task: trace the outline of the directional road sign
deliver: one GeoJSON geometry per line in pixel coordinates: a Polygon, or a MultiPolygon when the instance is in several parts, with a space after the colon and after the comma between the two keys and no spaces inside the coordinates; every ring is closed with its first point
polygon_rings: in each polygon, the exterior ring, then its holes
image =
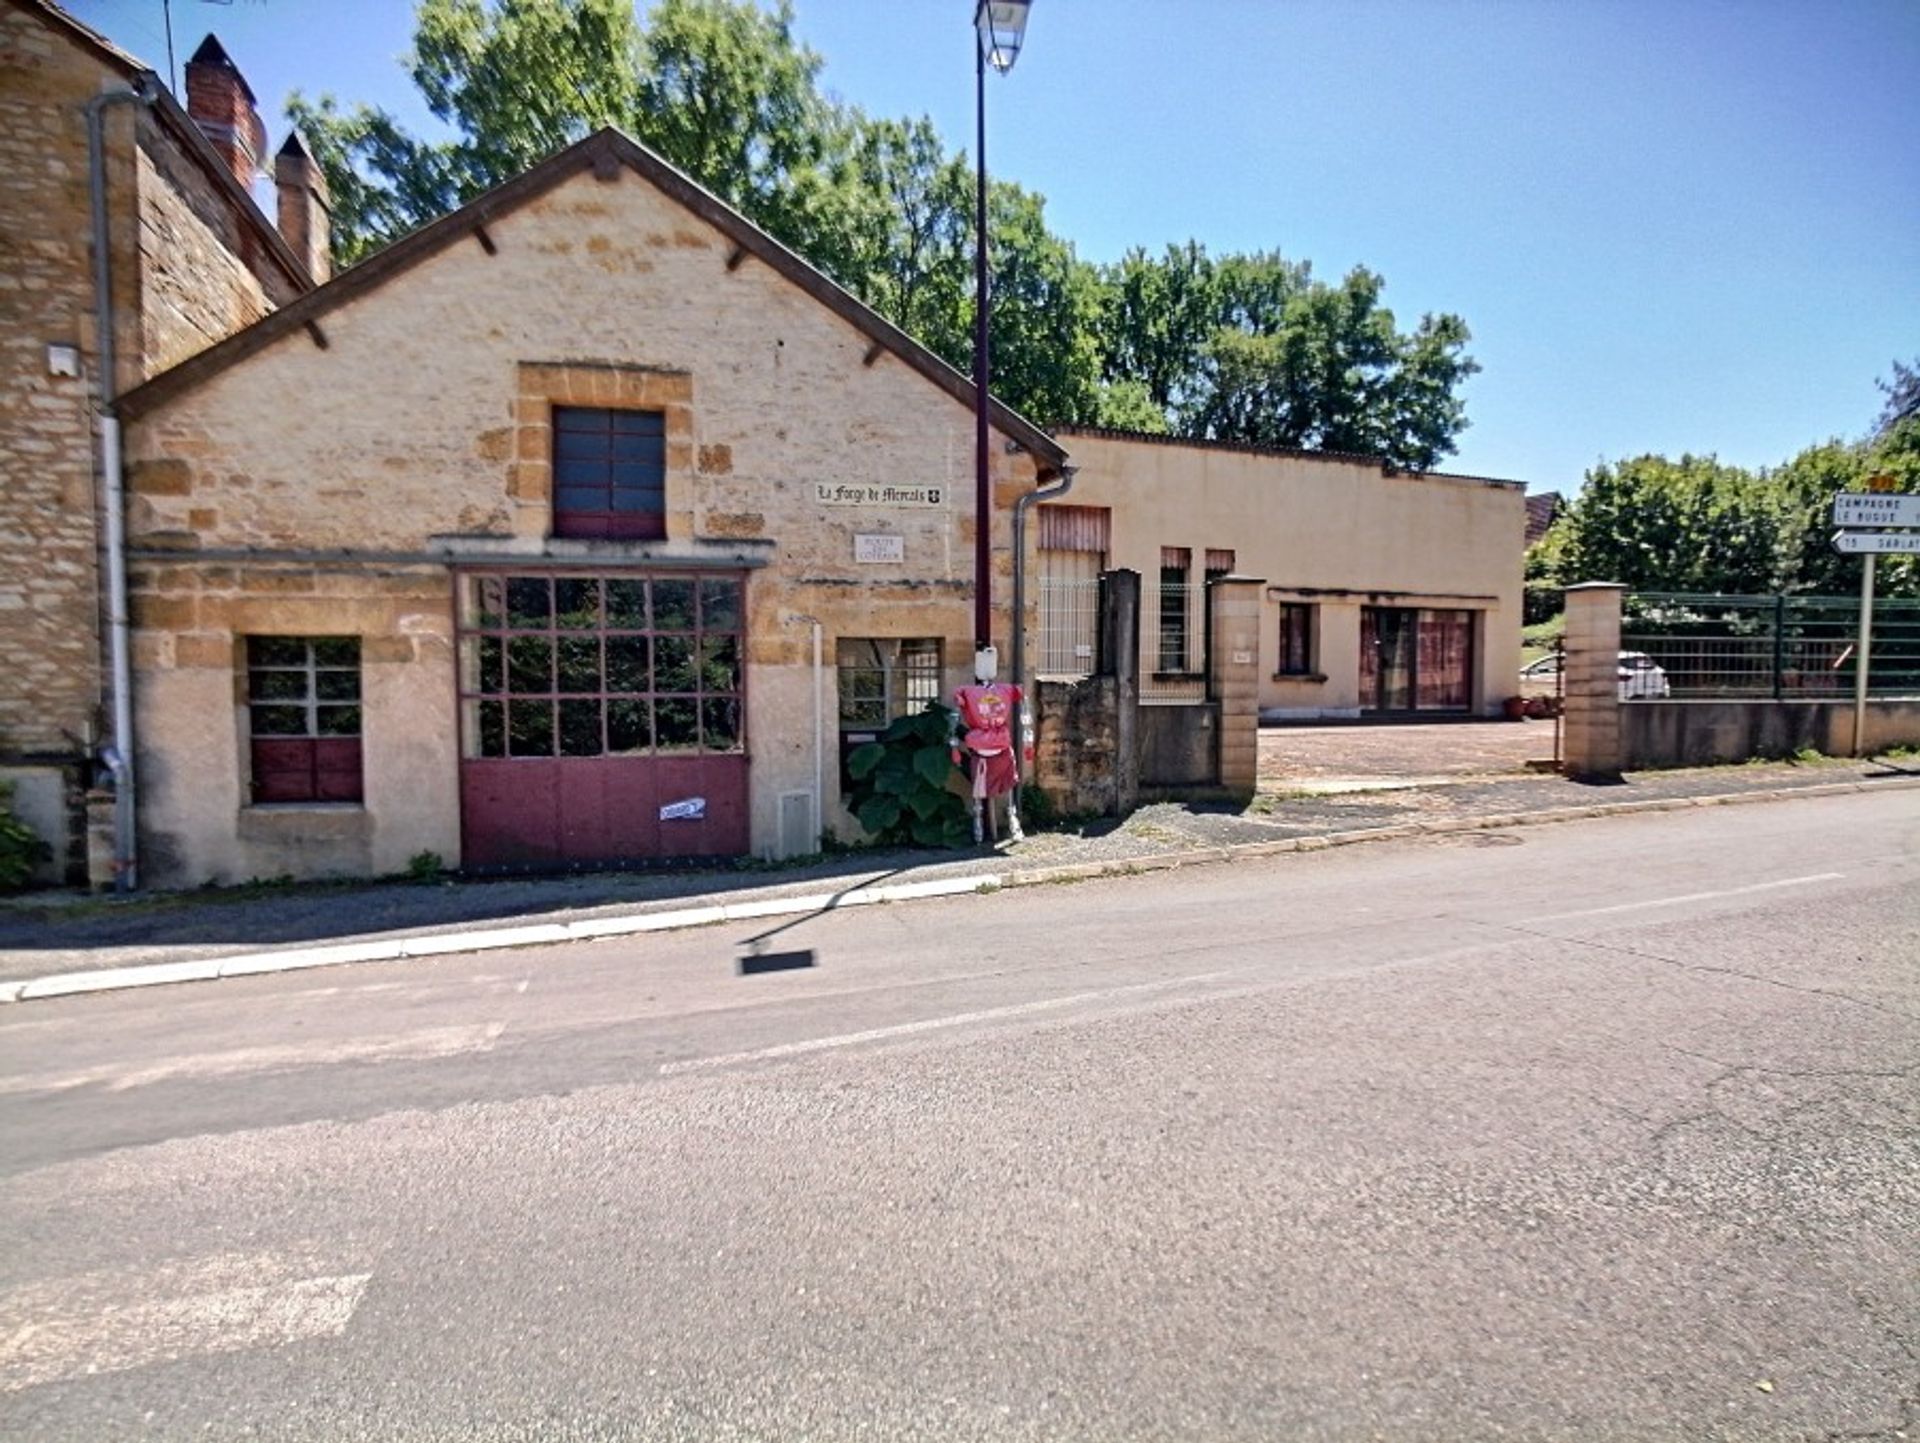
{"type": "Polygon", "coordinates": [[[1834,525],[1842,527],[1920,527],[1920,494],[1887,494],[1843,493],[1834,497],[1832,520],[1834,525]]]}
{"type": "Polygon", "coordinates": [[[1841,554],[1920,554],[1920,530],[1900,532],[1840,531],[1833,538],[1834,549],[1841,554]]]}

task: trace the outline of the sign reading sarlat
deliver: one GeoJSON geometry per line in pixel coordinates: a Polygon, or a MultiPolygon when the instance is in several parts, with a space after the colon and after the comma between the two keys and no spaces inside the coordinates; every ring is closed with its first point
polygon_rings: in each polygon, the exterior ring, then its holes
{"type": "Polygon", "coordinates": [[[814,488],[816,503],[824,505],[834,505],[924,508],[939,508],[944,502],[944,487],[937,485],[920,485],[897,483],[840,483],[816,482],[814,488]]]}

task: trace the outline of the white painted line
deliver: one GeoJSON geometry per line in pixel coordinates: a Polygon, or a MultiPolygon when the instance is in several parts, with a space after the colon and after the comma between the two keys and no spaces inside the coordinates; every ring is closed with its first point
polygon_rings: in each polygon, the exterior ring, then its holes
{"type": "Polygon", "coordinates": [[[362,1061],[423,1060],[490,1051],[506,1027],[504,1022],[429,1028],[385,1038],[354,1038],[331,1044],[279,1044],[168,1058],[138,1066],[110,1064],[68,1074],[0,1076],[0,1095],[53,1092],[98,1085],[113,1093],[178,1079],[202,1079],[295,1070],[362,1061]]]}
{"type": "Polygon", "coordinates": [[[350,944],[239,955],[220,959],[218,976],[222,978],[300,970],[358,962],[399,960],[402,955],[401,943],[393,941],[350,944]]]}
{"type": "Polygon", "coordinates": [[[723,920],[723,909],[716,906],[667,912],[584,920],[565,924],[565,930],[570,940],[633,935],[642,933],[711,924],[723,920]]]}
{"type": "Polygon", "coordinates": [[[536,924],[522,927],[494,929],[402,939],[399,945],[404,956],[411,958],[551,943],[572,940],[567,927],[560,924],[536,924]]]}
{"type": "Polygon", "coordinates": [[[65,1297],[65,1311],[21,1307],[33,1295],[55,1291],[41,1286],[0,1301],[0,1320],[11,1325],[0,1329],[0,1394],[72,1379],[126,1370],[195,1355],[277,1347],[309,1339],[341,1335],[346,1329],[368,1285],[369,1273],[313,1277],[88,1308],[83,1287],[65,1297]]]}
{"type": "Polygon", "coordinates": [[[60,996],[146,985],[192,981],[212,980],[220,974],[218,960],[196,960],[79,972],[32,980],[21,984],[17,995],[19,1000],[60,996]]]}
{"type": "Polygon", "coordinates": [[[776,1045],[764,1048],[661,1064],[660,1075],[669,1076],[760,1061],[780,1059],[973,1024],[1005,1020],[1079,1005],[1162,991],[1215,979],[1231,974],[1221,971],[1114,988],[952,1015],[776,1045]]]}
{"type": "Polygon", "coordinates": [[[1776,889],[1842,879],[1845,873],[1829,872],[1754,884],[1737,888],[1688,894],[1541,916],[1529,920],[1539,923],[1606,915],[1629,911],[1677,905],[1751,894],[1776,889]]]}
{"type": "Polygon", "coordinates": [[[584,920],[565,925],[567,939],[605,938],[712,925],[725,922],[835,911],[853,907],[942,896],[962,895],[997,889],[1005,884],[999,875],[978,876],[866,888],[837,893],[827,892],[629,916],[584,920]]]}

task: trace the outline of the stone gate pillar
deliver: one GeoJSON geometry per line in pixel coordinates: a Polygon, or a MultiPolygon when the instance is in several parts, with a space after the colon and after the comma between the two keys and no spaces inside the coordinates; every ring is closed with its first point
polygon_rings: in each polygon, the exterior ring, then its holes
{"type": "Polygon", "coordinates": [[[1618,673],[1624,585],[1594,581],[1565,589],[1563,769],[1568,776],[1601,780],[1619,777],[1623,761],[1618,673]]]}
{"type": "Polygon", "coordinates": [[[1208,644],[1208,696],[1218,707],[1218,786],[1238,799],[1251,800],[1257,786],[1258,752],[1259,621],[1263,580],[1235,575],[1213,579],[1207,584],[1208,644]]]}

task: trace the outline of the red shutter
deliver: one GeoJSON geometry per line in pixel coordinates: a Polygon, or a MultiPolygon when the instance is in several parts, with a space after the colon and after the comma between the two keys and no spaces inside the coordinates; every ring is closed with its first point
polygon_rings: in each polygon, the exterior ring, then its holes
{"type": "Polygon", "coordinates": [[[1110,551],[1110,509],[1105,507],[1062,505],[1042,505],[1039,509],[1039,547],[1045,550],[1097,553],[1103,555],[1110,551]]]}

